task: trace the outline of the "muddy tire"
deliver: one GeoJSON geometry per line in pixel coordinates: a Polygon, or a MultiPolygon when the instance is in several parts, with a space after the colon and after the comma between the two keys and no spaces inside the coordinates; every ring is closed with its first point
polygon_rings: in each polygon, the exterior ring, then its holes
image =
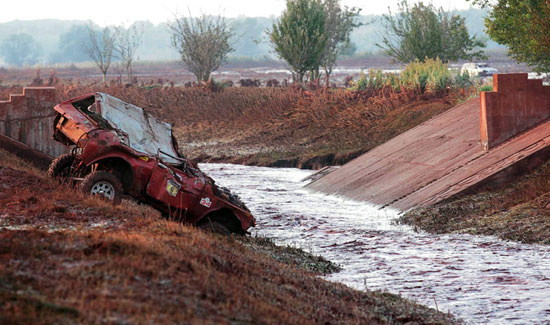
{"type": "Polygon", "coordinates": [[[71,176],[71,168],[74,161],[74,156],[70,154],[63,154],[54,159],[51,163],[47,172],[48,176],[52,178],[58,178],[62,180],[71,176]]]}
{"type": "Polygon", "coordinates": [[[205,220],[200,220],[202,221],[197,224],[197,227],[205,231],[224,235],[230,235],[231,231],[224,225],[218,221],[212,220],[209,218],[205,218],[205,220]]]}
{"type": "Polygon", "coordinates": [[[96,171],[86,176],[80,185],[80,190],[86,194],[95,195],[99,195],[106,199],[110,201],[115,205],[120,204],[123,192],[123,188],[122,184],[118,178],[114,175],[105,171],[96,171]]]}

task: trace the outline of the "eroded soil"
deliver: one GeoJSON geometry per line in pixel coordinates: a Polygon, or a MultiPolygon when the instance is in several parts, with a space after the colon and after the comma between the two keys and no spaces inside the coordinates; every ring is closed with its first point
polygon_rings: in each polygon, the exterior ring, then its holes
{"type": "Polygon", "coordinates": [[[150,208],[127,201],[115,208],[105,201],[85,196],[73,189],[46,178],[42,172],[28,167],[4,151],[0,151],[0,323],[36,324],[117,323],[281,323],[289,324],[338,323],[455,323],[451,317],[388,293],[359,291],[320,279],[314,274],[334,271],[338,268],[313,254],[300,253],[297,249],[279,248],[260,238],[250,240],[212,235],[181,224],[161,219],[158,213],[150,208]]]}

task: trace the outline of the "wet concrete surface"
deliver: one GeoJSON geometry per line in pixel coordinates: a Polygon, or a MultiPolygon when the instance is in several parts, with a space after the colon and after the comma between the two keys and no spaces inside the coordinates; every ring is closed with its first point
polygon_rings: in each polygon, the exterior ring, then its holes
{"type": "Polygon", "coordinates": [[[383,290],[398,294],[442,311],[451,313],[471,324],[550,324],[550,247],[506,242],[493,237],[462,235],[436,235],[415,232],[408,226],[394,225],[392,221],[397,215],[395,211],[378,209],[367,204],[314,193],[304,189],[302,179],[310,175],[312,171],[293,169],[280,169],[224,164],[201,164],[201,168],[220,184],[229,188],[243,199],[256,217],[258,226],[252,231],[255,235],[271,237],[280,243],[294,245],[323,256],[345,268],[339,273],[327,276],[328,280],[341,282],[358,289],[383,290]]]}

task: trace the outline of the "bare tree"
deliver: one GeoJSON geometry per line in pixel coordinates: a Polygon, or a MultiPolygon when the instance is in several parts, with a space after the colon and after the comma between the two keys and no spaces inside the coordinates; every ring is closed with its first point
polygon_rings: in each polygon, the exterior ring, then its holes
{"type": "Polygon", "coordinates": [[[139,47],[142,41],[143,28],[134,24],[129,27],[125,28],[122,26],[116,28],[118,36],[117,41],[115,45],[115,50],[120,60],[122,65],[126,71],[129,82],[132,78],[132,65],[134,61],[137,48],[139,47]]]}
{"type": "Polygon", "coordinates": [[[112,63],[112,69],[118,77],[117,78],[118,80],[116,81],[120,84],[122,84],[122,77],[125,71],[125,68],[122,62],[123,61],[116,61],[112,63]]]}
{"type": "Polygon", "coordinates": [[[225,62],[227,56],[233,49],[230,43],[230,40],[234,34],[233,29],[229,26],[224,18],[220,16],[215,17],[203,15],[199,17],[192,17],[190,13],[188,17],[182,16],[176,17],[174,21],[168,24],[172,37],[172,46],[179,52],[182,62],[186,69],[194,74],[199,82],[208,81],[212,72],[218,69],[221,64],[225,62]]]}
{"type": "Polygon", "coordinates": [[[107,81],[107,72],[111,64],[114,54],[113,52],[117,38],[117,30],[111,31],[112,28],[106,27],[99,31],[95,29],[91,22],[88,25],[88,29],[90,40],[89,44],[87,44],[86,49],[89,56],[94,62],[103,74],[103,81],[105,85],[107,81]]]}

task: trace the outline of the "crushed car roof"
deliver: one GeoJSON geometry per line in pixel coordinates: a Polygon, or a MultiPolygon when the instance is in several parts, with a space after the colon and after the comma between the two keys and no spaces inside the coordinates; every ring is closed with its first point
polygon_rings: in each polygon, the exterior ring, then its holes
{"type": "Polygon", "coordinates": [[[87,94],[67,100],[55,106],[54,109],[63,116],[75,123],[74,134],[69,135],[64,132],[75,144],[82,135],[98,128],[113,130],[119,135],[120,141],[134,150],[148,155],[155,156],[161,152],[160,156],[165,163],[179,165],[183,157],[179,154],[177,148],[170,124],[157,119],[138,106],[132,105],[105,93],[98,92],[87,94]]]}
{"type": "Polygon", "coordinates": [[[125,102],[117,98],[105,93],[99,92],[95,94],[95,99],[99,106],[99,112],[102,118],[108,121],[112,127],[123,133],[127,141],[127,145],[137,151],[146,153],[150,155],[157,155],[159,150],[171,156],[162,155],[162,159],[169,163],[178,163],[179,161],[172,157],[180,157],[173,146],[172,133],[172,126],[168,123],[159,120],[149,114],[139,107],[125,102]]]}

